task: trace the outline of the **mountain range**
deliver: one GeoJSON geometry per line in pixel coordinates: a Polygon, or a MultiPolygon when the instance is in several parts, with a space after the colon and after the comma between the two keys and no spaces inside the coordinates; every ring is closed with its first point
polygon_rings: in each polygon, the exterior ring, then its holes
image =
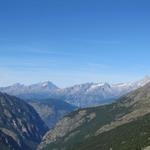
{"type": "Polygon", "coordinates": [[[1,87],[0,90],[2,92],[19,97],[25,99],[31,99],[29,100],[36,99],[40,99],[38,100],[51,98],[52,99],[59,99],[77,107],[88,107],[100,105],[109,103],[122,96],[132,91],[141,87],[150,82],[150,77],[147,76],[143,79],[135,82],[123,83],[116,84],[102,83],[87,83],[83,84],[75,85],[71,87],[63,88],[59,88],[51,82],[50,81],[42,82],[35,84],[34,84],[27,86],[18,83],[7,87],[1,87]]]}
{"type": "Polygon", "coordinates": [[[37,148],[39,150],[97,150],[101,149],[104,150],[148,150],[150,145],[150,130],[149,126],[150,122],[150,77],[146,77],[138,82],[117,84],[99,83],[87,83],[63,89],[59,88],[50,82],[43,82],[28,86],[17,84],[1,89],[4,93],[0,93],[0,145],[2,150],[27,150],[25,149],[34,150],[37,148]],[[87,101],[89,93],[91,94],[90,105],[87,101]],[[78,101],[80,97],[84,98],[78,106],[78,101]],[[95,95],[100,98],[99,101],[95,101],[95,95]],[[42,100],[42,97],[45,93],[47,94],[42,100]],[[17,98],[17,95],[24,99],[17,98]],[[101,103],[103,99],[106,103],[101,103]],[[8,93],[15,96],[11,96],[6,93],[8,93]],[[73,102],[77,102],[75,106],[73,102]],[[77,106],[83,107],[84,108],[75,107],[77,106]],[[94,106],[99,104],[101,106],[94,106]],[[61,99],[55,99],[59,97],[61,99]],[[77,101],[72,101],[76,99],[77,101]],[[111,104],[104,104],[109,103],[111,104]]]}
{"type": "Polygon", "coordinates": [[[52,93],[56,90],[58,89],[56,85],[55,86],[52,82],[48,81],[45,81],[47,82],[42,82],[26,86],[26,85],[18,83],[5,87],[1,87],[0,90],[1,92],[6,93],[10,95],[16,96],[24,99],[43,99],[48,98],[51,94],[52,93]]]}

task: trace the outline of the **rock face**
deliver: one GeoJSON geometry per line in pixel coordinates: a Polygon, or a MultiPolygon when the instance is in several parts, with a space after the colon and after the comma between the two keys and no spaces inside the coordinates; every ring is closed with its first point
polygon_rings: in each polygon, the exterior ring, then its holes
{"type": "Polygon", "coordinates": [[[82,150],[86,149],[93,150],[93,149],[97,150],[101,149],[106,150],[110,149],[119,150],[126,150],[139,148],[143,148],[149,146],[150,142],[147,142],[147,136],[143,137],[142,145],[137,145],[139,144],[138,140],[141,139],[141,135],[139,135],[138,129],[144,127],[141,134],[147,135],[149,127],[150,119],[150,83],[143,87],[136,90],[136,91],[132,92],[127,95],[122,97],[115,102],[111,104],[97,107],[81,109],[74,112],[65,117],[59,122],[57,123],[56,127],[48,132],[44,137],[38,149],[64,150],[82,150]],[[129,144],[131,140],[136,141],[129,144]],[[120,145],[120,142],[125,144],[120,145]],[[135,132],[132,134],[132,130],[135,132]],[[126,135],[126,131],[130,131],[127,133],[126,135]],[[124,139],[121,142],[120,139],[124,139]],[[89,147],[87,146],[89,142],[89,147]],[[109,141],[108,143],[107,138],[109,141]],[[111,145],[108,144],[111,143],[111,145]],[[129,136],[129,141],[128,139],[129,136]]]}
{"type": "Polygon", "coordinates": [[[33,106],[33,107],[38,113],[43,120],[47,125],[50,128],[54,127],[54,126],[62,117],[76,109],[77,108],[61,100],[51,99],[46,99],[44,100],[36,100],[32,101],[34,100],[28,102],[29,104],[33,106]]]}
{"type": "Polygon", "coordinates": [[[6,147],[8,149],[22,149],[27,150],[35,149],[38,143],[40,142],[42,137],[48,129],[48,128],[45,124],[41,119],[35,110],[30,105],[25,102],[24,101],[12,96],[10,96],[6,94],[0,93],[0,141],[4,147],[6,147]]]}
{"type": "Polygon", "coordinates": [[[84,108],[85,107],[94,106],[111,103],[113,101],[119,97],[141,87],[150,82],[150,77],[145,77],[145,78],[141,80],[136,82],[126,83],[115,84],[103,83],[89,83],[81,84],[66,88],[61,89],[61,88],[56,87],[53,83],[49,82],[43,82],[27,86],[19,84],[16,84],[8,87],[0,88],[0,91],[5,92],[11,95],[14,95],[21,98],[28,99],[44,99],[46,98],[59,99],[63,100],[70,104],[75,106],[84,108]]]}

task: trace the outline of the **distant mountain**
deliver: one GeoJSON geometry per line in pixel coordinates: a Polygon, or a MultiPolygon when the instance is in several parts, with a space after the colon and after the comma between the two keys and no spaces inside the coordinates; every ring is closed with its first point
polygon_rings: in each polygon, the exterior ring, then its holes
{"type": "Polygon", "coordinates": [[[0,91],[8,93],[8,94],[17,96],[21,98],[28,99],[45,99],[49,98],[54,99],[59,99],[63,100],[72,105],[79,107],[88,107],[100,105],[110,103],[121,96],[122,96],[136,89],[141,87],[150,82],[150,76],[149,78],[148,76],[143,79],[139,81],[135,82],[125,83],[116,84],[102,83],[88,83],[77,85],[70,87],[61,89],[54,85],[53,83],[49,82],[45,82],[27,86],[16,84],[8,87],[0,88],[0,91]]]}
{"type": "Polygon", "coordinates": [[[28,104],[22,100],[19,99],[13,96],[10,96],[6,94],[0,93],[0,149],[13,150],[11,149],[18,150],[30,150],[35,149],[37,145],[41,140],[41,139],[44,134],[48,129],[48,128],[42,120],[34,109],[28,104]]]}
{"type": "Polygon", "coordinates": [[[113,84],[103,83],[88,83],[79,85],[75,85],[75,86],[63,89],[58,89],[58,96],[60,99],[64,99],[67,102],[73,105],[80,107],[88,107],[100,105],[110,103],[116,99],[132,91],[145,85],[150,82],[150,77],[145,77],[145,78],[139,81],[128,83],[113,84]]]}
{"type": "Polygon", "coordinates": [[[42,99],[50,97],[53,92],[59,88],[51,82],[49,81],[45,81],[47,82],[42,82],[35,84],[30,85],[28,86],[18,83],[12,85],[7,87],[1,87],[0,90],[1,92],[16,96],[24,99],[34,99],[34,98],[38,99],[42,99]]]}
{"type": "Polygon", "coordinates": [[[43,100],[33,100],[28,101],[29,104],[33,106],[36,111],[37,111],[41,118],[42,118],[49,128],[55,127],[53,126],[65,115],[71,112],[77,108],[63,101],[54,99],[45,99],[43,100]]]}
{"type": "Polygon", "coordinates": [[[58,122],[54,129],[52,129],[44,136],[43,140],[38,149],[64,150],[101,150],[99,149],[106,150],[141,150],[150,146],[150,142],[149,138],[150,134],[150,130],[149,126],[150,122],[150,82],[148,84],[122,97],[115,102],[111,104],[97,107],[80,109],[68,115],[58,122]]]}

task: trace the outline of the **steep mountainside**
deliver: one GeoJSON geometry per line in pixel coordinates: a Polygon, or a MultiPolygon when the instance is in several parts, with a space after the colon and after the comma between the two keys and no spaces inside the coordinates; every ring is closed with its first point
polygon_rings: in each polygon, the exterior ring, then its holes
{"type": "MultiPolygon", "coordinates": [[[[143,116],[150,113],[150,84],[148,84],[141,88],[140,88],[133,92],[127,95],[122,97],[114,103],[109,105],[102,106],[91,108],[82,109],[74,112],[70,114],[63,119],[59,122],[57,124],[55,128],[51,130],[44,136],[43,140],[44,141],[40,144],[39,149],[46,149],[48,148],[57,150],[70,150],[74,149],[74,147],[78,146],[83,149],[84,145],[84,143],[86,148],[86,142],[87,144],[88,140],[91,142],[91,145],[94,145],[94,139],[98,138],[97,144],[99,140],[104,139],[109,135],[105,134],[106,133],[111,134],[111,132],[114,134],[113,137],[115,136],[115,132],[114,132],[116,129],[116,137],[119,132],[121,135],[121,129],[125,132],[124,128],[126,128],[127,127],[123,125],[127,125],[131,126],[130,131],[133,125],[134,126],[135,126],[134,121],[140,122],[139,129],[140,125],[143,126],[146,124],[140,124],[143,122],[139,120],[140,118],[145,120],[143,116]],[[120,130],[117,130],[119,128],[120,130]]],[[[104,149],[103,150],[111,149],[110,145],[108,145],[109,143],[104,142],[100,142],[100,144],[96,145],[92,148],[99,149],[96,147],[104,147],[104,149]]],[[[109,139],[111,144],[112,141],[114,144],[117,137],[112,140],[110,136],[109,139]]],[[[127,140],[124,134],[120,136],[124,139],[127,140]]],[[[114,148],[114,150],[120,150],[119,148],[117,149],[114,148]]],[[[135,134],[135,137],[137,133],[138,135],[138,130],[135,134]]],[[[146,117],[146,122],[148,118],[149,117],[146,117]]],[[[143,129],[143,133],[144,135],[144,131],[143,129]]],[[[134,141],[134,137],[133,135],[133,139],[134,141]]],[[[91,150],[94,150],[92,149],[88,148],[91,150]]],[[[147,126],[148,122],[146,125],[147,126]]],[[[127,150],[129,149],[124,149],[127,150]]]]}
{"type": "Polygon", "coordinates": [[[2,146],[7,148],[8,149],[22,149],[27,150],[34,149],[41,140],[41,139],[44,134],[48,129],[44,122],[41,119],[34,109],[30,105],[25,102],[24,101],[12,96],[10,96],[6,94],[0,93],[0,141],[2,146]]]}
{"type": "Polygon", "coordinates": [[[71,112],[77,108],[63,101],[54,99],[46,99],[44,100],[36,100],[32,101],[34,100],[28,102],[29,104],[33,106],[36,111],[37,111],[41,118],[42,118],[49,128],[55,127],[54,126],[62,117],[70,112],[71,112]]]}
{"type": "Polygon", "coordinates": [[[84,141],[78,145],[73,145],[72,150],[114,150],[149,150],[150,148],[150,126],[149,128],[150,122],[150,113],[143,116],[138,118],[138,119],[123,125],[122,125],[107,132],[105,132],[97,136],[92,137],[84,141]]]}
{"type": "Polygon", "coordinates": [[[0,88],[0,91],[5,92],[11,95],[14,95],[21,98],[28,99],[45,99],[49,98],[54,99],[59,99],[63,100],[72,105],[79,107],[88,107],[111,103],[113,101],[119,97],[145,85],[146,84],[150,82],[150,77],[145,77],[145,78],[141,80],[136,82],[126,83],[115,84],[101,83],[89,83],[81,84],[66,88],[60,89],[62,88],[57,88],[53,83],[49,82],[44,82],[27,86],[19,84],[16,84],[8,87],[0,88]]]}

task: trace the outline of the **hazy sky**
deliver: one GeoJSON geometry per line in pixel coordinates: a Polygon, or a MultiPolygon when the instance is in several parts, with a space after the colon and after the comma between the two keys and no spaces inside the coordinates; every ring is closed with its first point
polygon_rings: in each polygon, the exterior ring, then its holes
{"type": "Polygon", "coordinates": [[[150,75],[150,0],[0,0],[0,86],[3,86],[17,82],[28,84],[41,81],[49,80],[60,86],[66,86],[86,82],[98,82],[105,81],[112,82],[131,81],[141,78],[146,75],[150,75]]]}

